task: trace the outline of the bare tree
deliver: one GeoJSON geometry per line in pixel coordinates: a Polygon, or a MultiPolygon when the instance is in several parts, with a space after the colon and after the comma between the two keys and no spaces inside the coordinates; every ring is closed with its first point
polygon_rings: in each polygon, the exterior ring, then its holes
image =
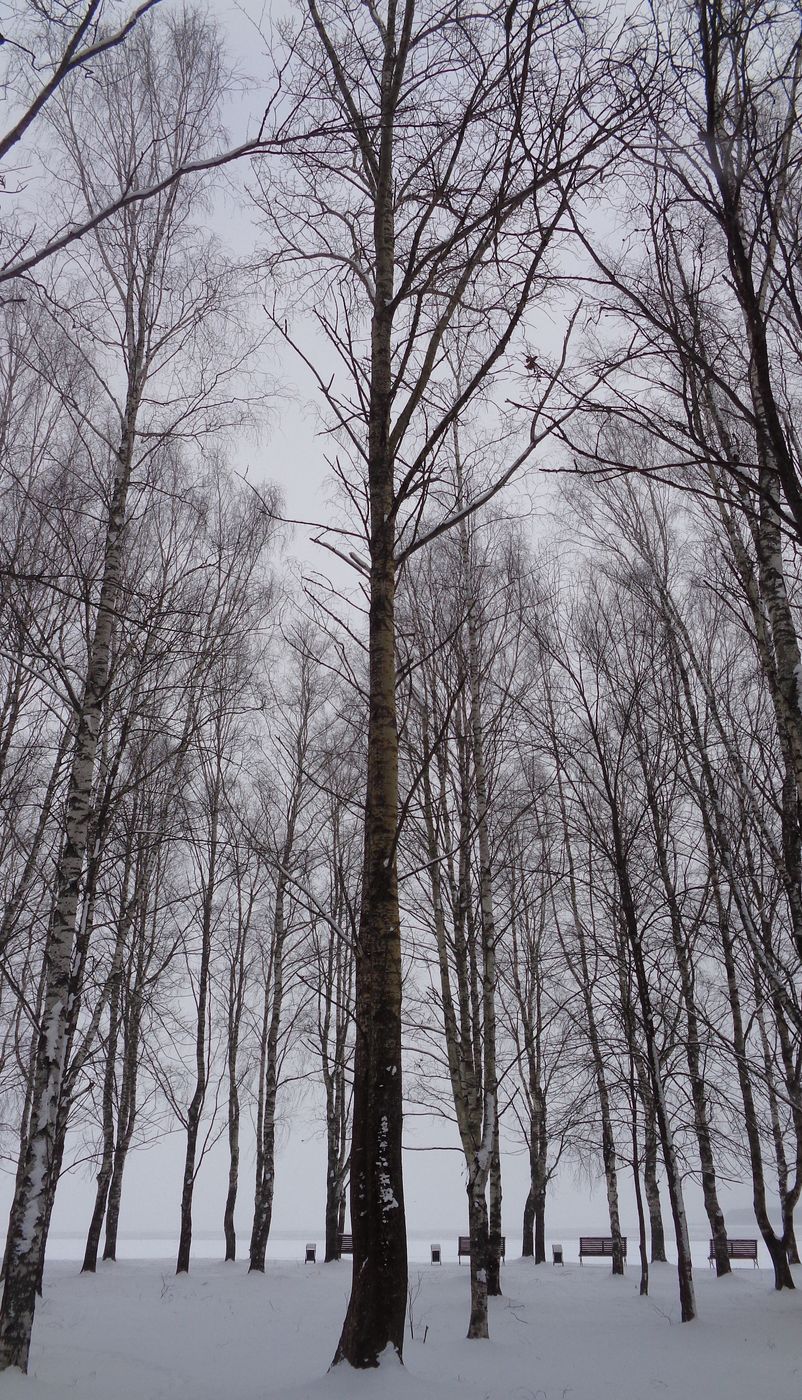
{"type": "MultiPolygon", "coordinates": [[[[370,678],[364,874],[356,968],[356,1044],[351,1186],[354,1262],[352,1295],[335,1359],[372,1367],[389,1344],[401,1356],[407,1299],[402,1171],[401,960],[396,861],[399,816],[394,613],[397,569],[411,553],[501,487],[536,447],[542,425],[536,412],[528,442],[491,476],[475,498],[460,504],[438,472],[438,454],[456,417],[502,366],[534,293],[541,290],[568,206],[594,178],[626,105],[611,78],[604,33],[560,4],[496,11],[468,14],[452,3],[400,3],[363,7],[309,0],[306,20],[293,40],[287,82],[298,105],[282,131],[288,163],[261,175],[262,205],[270,221],[271,267],[301,278],[312,299],[321,333],[349,379],[341,394],[328,368],[308,356],[342,452],[337,469],[360,523],[343,547],[323,541],[355,566],[368,585],[370,678]],[[457,322],[474,355],[460,392],[444,381],[440,366],[446,339],[457,322]],[[352,546],[358,537],[368,549],[364,563],[352,546]],[[310,136],[310,120],[326,132],[310,136]]],[[[274,324],[293,342],[288,320],[277,310],[274,324]]]]}
{"type": "MultiPolygon", "coordinates": [[[[185,246],[188,234],[189,190],[173,182],[159,198],[128,207],[117,223],[106,222],[88,253],[84,273],[98,290],[98,313],[116,333],[123,392],[110,376],[94,375],[97,394],[104,395],[108,422],[96,426],[99,459],[109,466],[102,557],[93,594],[85,663],[71,694],[73,738],[61,851],[57,867],[45,955],[46,982],[41,1013],[25,1164],[15,1194],[0,1333],[0,1365],[27,1366],[36,1284],[41,1274],[47,1219],[57,1168],[54,1152],[71,1019],[75,1011],[74,956],[79,929],[77,920],[92,832],[98,752],[111,665],[115,618],[122,601],[131,489],[151,460],[152,438],[143,451],[140,436],[148,415],[150,431],[170,434],[208,395],[202,325],[221,301],[214,277],[204,280],[199,294],[191,294],[185,246]],[[175,341],[180,339],[188,353],[186,391],[179,392],[172,365],[175,341]],[[193,340],[200,353],[193,373],[189,369],[193,340]]],[[[165,31],[166,42],[157,66],[150,36],[138,30],[139,51],[130,43],[115,51],[117,66],[107,65],[93,88],[91,108],[71,105],[60,127],[67,162],[88,202],[118,161],[149,169],[156,179],[178,149],[188,157],[204,151],[208,121],[213,121],[220,88],[211,75],[216,59],[216,40],[210,28],[188,16],[165,31]],[[82,129],[93,140],[93,168],[87,168],[82,129]],[[142,100],[136,108],[130,104],[131,91],[138,91],[142,100]]],[[[43,362],[57,383],[59,368],[40,346],[43,362]]],[[[85,355],[86,374],[93,370],[85,355]]]]}

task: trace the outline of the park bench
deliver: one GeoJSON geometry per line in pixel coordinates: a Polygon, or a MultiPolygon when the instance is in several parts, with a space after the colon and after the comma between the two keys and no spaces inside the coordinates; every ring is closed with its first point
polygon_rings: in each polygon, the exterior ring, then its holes
{"type": "Polygon", "coordinates": [[[339,1259],[344,1255],[353,1255],[353,1234],[339,1233],[337,1237],[337,1258],[339,1259]]]}
{"type": "MultiPolygon", "coordinates": [[[[727,1251],[729,1259],[738,1260],[752,1260],[755,1267],[758,1267],[757,1252],[757,1239],[751,1238],[730,1238],[727,1242],[727,1251]]],[[[709,1245],[709,1253],[708,1258],[712,1268],[715,1259],[715,1253],[714,1242],[711,1238],[709,1245]]]]}
{"type": "Polygon", "coordinates": [[[432,1265],[440,1265],[442,1261],[441,1254],[441,1244],[439,1243],[432,1243],[430,1247],[431,1251],[431,1261],[432,1265]]]}
{"type": "MultiPolygon", "coordinates": [[[[579,1255],[580,1265],[582,1265],[583,1257],[590,1257],[611,1258],[613,1254],[613,1238],[606,1237],[579,1237],[579,1255]]],[[[622,1254],[625,1261],[627,1253],[627,1238],[622,1236],[621,1241],[622,1254]]]]}
{"type": "Polygon", "coordinates": [[[316,1263],[316,1244],[313,1242],[308,1242],[305,1246],[305,1263],[316,1263]]]}
{"type": "MultiPolygon", "coordinates": [[[[471,1254],[470,1245],[470,1236],[458,1236],[458,1262],[460,1265],[463,1256],[469,1259],[471,1254]]],[[[505,1261],[506,1241],[506,1237],[501,1235],[501,1260],[505,1261]]]]}

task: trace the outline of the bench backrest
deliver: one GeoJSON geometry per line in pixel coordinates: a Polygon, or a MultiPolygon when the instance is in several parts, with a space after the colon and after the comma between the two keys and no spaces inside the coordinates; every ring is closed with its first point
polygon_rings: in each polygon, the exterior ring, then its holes
{"type": "Polygon", "coordinates": [[[734,1257],[757,1257],[757,1239],[732,1239],[728,1241],[728,1246],[730,1251],[734,1257]]]}
{"type": "MultiPolygon", "coordinates": [[[[458,1236],[458,1256],[465,1255],[470,1256],[470,1236],[458,1236]]],[[[501,1257],[504,1258],[506,1251],[506,1237],[501,1235],[501,1257]]]]}
{"type": "MultiPolygon", "coordinates": [[[[612,1256],[613,1250],[613,1237],[579,1237],[579,1250],[580,1256],[585,1255],[593,1257],[605,1257],[612,1256]]],[[[627,1247],[627,1237],[621,1237],[622,1254],[626,1257],[627,1247]]]]}
{"type": "MultiPolygon", "coordinates": [[[[738,1259],[757,1259],[757,1239],[743,1238],[729,1238],[727,1246],[728,1257],[738,1259]]],[[[709,1257],[713,1258],[715,1254],[714,1242],[711,1238],[709,1246],[709,1257]]]]}

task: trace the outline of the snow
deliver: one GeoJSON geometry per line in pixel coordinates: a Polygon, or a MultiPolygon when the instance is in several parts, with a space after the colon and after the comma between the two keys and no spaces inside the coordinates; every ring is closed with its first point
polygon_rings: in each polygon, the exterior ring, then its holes
{"type": "Polygon", "coordinates": [[[97,1275],[80,1275],[75,1260],[48,1264],[44,1297],[37,1308],[29,1377],[10,1372],[0,1377],[0,1400],[187,1400],[429,1400],[775,1400],[798,1400],[802,1389],[802,1268],[796,1270],[798,1293],[774,1293],[769,1272],[743,1267],[720,1281],[705,1267],[695,1269],[700,1317],[692,1324],[680,1324],[674,1266],[652,1266],[652,1297],[638,1299],[638,1270],[630,1266],[624,1279],[613,1279],[606,1264],[555,1268],[516,1259],[503,1269],[504,1298],[489,1300],[491,1341],[466,1341],[470,1271],[455,1264],[410,1266],[410,1284],[420,1289],[415,1302],[415,1334],[427,1341],[406,1339],[404,1368],[389,1354],[378,1371],[362,1374],[340,1367],[327,1374],[339,1334],[350,1284],[350,1265],[273,1261],[264,1275],[248,1275],[246,1263],[193,1262],[191,1274],[175,1278],[173,1261],[133,1260],[99,1266],[97,1275]]]}
{"type": "Polygon", "coordinates": [[[380,1125],[378,1177],[380,1195],[385,1216],[392,1210],[398,1209],[398,1202],[394,1194],[390,1176],[387,1166],[387,1145],[389,1129],[389,1121],[386,1115],[381,1118],[380,1125]]]}

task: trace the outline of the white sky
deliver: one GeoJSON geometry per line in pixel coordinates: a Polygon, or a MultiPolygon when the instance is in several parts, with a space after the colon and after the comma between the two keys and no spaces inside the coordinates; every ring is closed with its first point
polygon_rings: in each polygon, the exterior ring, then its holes
{"type": "MultiPolygon", "coordinates": [[[[283,492],[287,516],[326,520],[329,482],[308,373],[284,351],[274,350],[269,370],[280,390],[259,440],[245,439],[237,450],[251,482],[274,481],[283,492]]],[[[280,1136],[273,1230],[322,1240],[326,1156],[320,1118],[309,1098],[288,1116],[280,1136]]],[[[131,1151],[124,1189],[120,1232],[176,1238],[185,1135],[179,1128],[148,1149],[131,1151]]],[[[408,1231],[442,1238],[466,1230],[467,1214],[460,1151],[412,1151],[405,1153],[405,1187],[408,1231]]],[[[569,1166],[550,1195],[546,1230],[551,1237],[589,1229],[608,1232],[603,1188],[574,1180],[569,1166]]],[[[219,1233],[221,1241],[228,1163],[224,1136],[202,1166],[195,1193],[194,1227],[197,1234],[219,1233]]],[[[263,66],[251,21],[263,12],[259,3],[235,4],[218,0],[208,8],[226,27],[232,54],[248,75],[258,82],[263,66]]],[[[52,1227],[54,1235],[84,1235],[95,1195],[91,1166],[85,1165],[63,1177],[59,1187],[52,1227]]],[[[527,1159],[521,1151],[504,1155],[504,1228],[511,1240],[520,1236],[521,1215],[528,1186],[527,1159]]],[[[217,232],[241,255],[254,248],[254,228],[245,209],[232,211],[226,200],[213,221],[217,232]]],[[[238,1219],[241,1251],[246,1250],[253,1190],[252,1138],[243,1115],[243,1141],[238,1219]]],[[[233,102],[228,120],[231,142],[239,142],[261,114],[258,91],[233,102]]],[[[456,1135],[444,1125],[428,1126],[412,1119],[407,1132],[408,1142],[418,1148],[429,1142],[456,1146],[456,1135]]],[[[307,531],[297,531],[290,550],[308,566],[332,573],[332,559],[310,544],[307,531]]],[[[623,1227],[634,1243],[637,1231],[634,1206],[626,1175],[622,1174],[623,1227]]],[[[698,1233],[706,1234],[700,1192],[689,1183],[687,1206],[698,1233]]],[[[721,1192],[733,1209],[746,1210],[750,1192],[743,1186],[721,1192]]],[[[0,1178],[0,1211],[8,1211],[14,1177],[9,1173],[0,1178]]],[[[671,1230],[667,1196],[663,1212],[669,1239],[671,1230]]],[[[301,326],[297,330],[302,339],[311,334],[301,326]]],[[[285,14],[289,7],[283,2],[276,10],[285,14]]]]}

